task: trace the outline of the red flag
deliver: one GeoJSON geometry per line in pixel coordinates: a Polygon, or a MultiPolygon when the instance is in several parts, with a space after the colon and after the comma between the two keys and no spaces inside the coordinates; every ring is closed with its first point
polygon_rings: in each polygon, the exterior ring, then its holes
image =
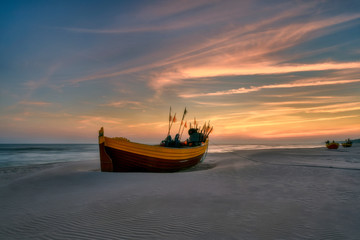
{"type": "Polygon", "coordinates": [[[176,114],[175,114],[172,121],[173,121],[174,124],[176,121],[176,114]]]}
{"type": "Polygon", "coordinates": [[[187,113],[186,106],[183,114],[183,119],[187,113]]]}
{"type": "Polygon", "coordinates": [[[187,122],[186,120],[184,127],[187,128],[187,122]]]}
{"type": "Polygon", "coordinates": [[[173,121],[172,120],[171,112],[171,108],[170,106],[169,117],[169,122],[173,121]]]}

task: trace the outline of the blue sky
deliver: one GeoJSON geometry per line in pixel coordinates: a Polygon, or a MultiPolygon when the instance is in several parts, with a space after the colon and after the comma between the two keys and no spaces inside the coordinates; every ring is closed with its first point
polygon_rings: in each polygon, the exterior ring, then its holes
{"type": "Polygon", "coordinates": [[[191,121],[195,117],[202,123],[210,120],[215,129],[212,135],[214,141],[223,142],[306,141],[324,141],[328,139],[359,138],[360,128],[360,3],[356,1],[2,1],[0,11],[0,116],[1,142],[96,142],[97,129],[104,125],[106,135],[127,137],[133,141],[158,142],[166,135],[169,106],[180,116],[185,106],[188,110],[187,120],[191,121]]]}

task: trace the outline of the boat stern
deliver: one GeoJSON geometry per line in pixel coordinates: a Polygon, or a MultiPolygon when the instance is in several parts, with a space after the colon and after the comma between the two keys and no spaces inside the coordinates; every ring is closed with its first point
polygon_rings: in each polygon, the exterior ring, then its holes
{"type": "Polygon", "coordinates": [[[99,138],[98,136],[99,144],[100,163],[102,173],[103,172],[113,172],[113,164],[111,159],[108,155],[105,150],[105,143],[104,130],[102,126],[101,129],[99,131],[99,138]]]}

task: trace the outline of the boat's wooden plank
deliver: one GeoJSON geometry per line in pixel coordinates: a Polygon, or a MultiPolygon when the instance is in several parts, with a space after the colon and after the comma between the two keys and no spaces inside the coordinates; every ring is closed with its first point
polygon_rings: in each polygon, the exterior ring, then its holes
{"type": "Polygon", "coordinates": [[[130,152],[135,154],[144,155],[151,157],[177,160],[180,159],[186,159],[191,158],[204,153],[206,150],[208,142],[206,142],[203,146],[188,148],[169,148],[165,147],[148,145],[142,144],[123,141],[118,141],[115,139],[105,137],[105,146],[124,151],[130,152]]]}
{"type": "Polygon", "coordinates": [[[196,165],[201,159],[203,154],[196,156],[186,160],[170,161],[167,159],[162,159],[141,155],[136,154],[108,147],[104,147],[107,153],[113,160],[113,165],[114,171],[146,171],[163,172],[176,171],[196,165]]]}

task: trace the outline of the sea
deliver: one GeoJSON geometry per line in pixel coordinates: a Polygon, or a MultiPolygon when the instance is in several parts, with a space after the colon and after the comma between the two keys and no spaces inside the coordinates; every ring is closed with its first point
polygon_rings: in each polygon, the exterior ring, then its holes
{"type": "Polygon", "coordinates": [[[93,160],[99,158],[98,145],[96,144],[0,144],[0,167],[12,167],[33,165],[46,164],[67,162],[76,161],[82,161],[93,160]]]}
{"type": "MultiPolygon", "coordinates": [[[[77,161],[86,161],[99,159],[99,152],[97,144],[0,144],[0,168],[5,167],[11,167],[26,166],[44,164],[61,163],[77,161]]],[[[210,144],[208,151],[208,153],[223,153],[241,150],[272,149],[306,148],[324,147],[322,144],[299,144],[295,145],[273,144],[250,144],[246,145],[236,144],[231,145],[217,144],[210,144]]]]}

